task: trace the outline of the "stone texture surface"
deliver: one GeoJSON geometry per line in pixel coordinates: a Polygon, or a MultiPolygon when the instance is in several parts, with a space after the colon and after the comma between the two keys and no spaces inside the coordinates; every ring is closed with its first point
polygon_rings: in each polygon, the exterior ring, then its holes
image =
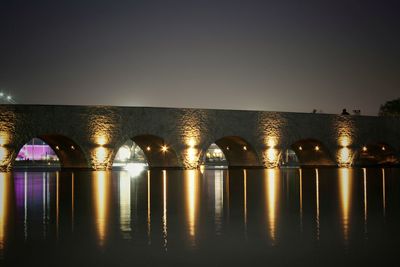
{"type": "MultiPolygon", "coordinates": [[[[81,106],[23,105],[0,105],[0,170],[10,170],[20,148],[33,137],[42,137],[46,142],[46,136],[52,136],[51,144],[54,148],[58,141],[61,149],[60,158],[65,167],[83,167],[95,169],[106,169],[111,167],[113,159],[120,146],[127,140],[139,136],[150,136],[146,139],[151,144],[151,136],[155,136],[153,148],[150,153],[160,153],[160,137],[168,147],[168,153],[173,153],[174,159],[164,162],[173,162],[173,167],[196,168],[210,144],[218,141],[225,144],[229,140],[224,137],[240,137],[250,149],[244,152],[252,154],[241,156],[243,144],[237,144],[236,151],[230,151],[228,160],[234,165],[274,167],[280,154],[294,144],[302,140],[313,140],[319,142],[325,148],[335,164],[340,164],[340,152],[343,147],[350,150],[352,158],[356,157],[363,145],[380,143],[385,144],[398,158],[400,146],[400,118],[373,117],[367,116],[348,116],[321,114],[226,110],[191,109],[137,107],[81,106]],[[74,154],[67,151],[73,142],[78,148],[83,160],[68,160],[64,158],[74,154]]],[[[163,162],[158,165],[168,167],[163,162]]],[[[155,154],[153,158],[161,158],[155,154]]]]}

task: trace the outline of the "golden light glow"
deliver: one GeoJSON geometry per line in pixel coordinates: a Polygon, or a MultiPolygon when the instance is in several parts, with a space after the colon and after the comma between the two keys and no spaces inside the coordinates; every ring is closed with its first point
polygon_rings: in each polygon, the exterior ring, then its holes
{"type": "Polygon", "coordinates": [[[187,145],[190,147],[195,147],[196,145],[196,140],[193,138],[189,138],[188,142],[187,140],[187,145]]]}
{"type": "Polygon", "coordinates": [[[344,147],[346,147],[350,146],[352,142],[350,136],[349,136],[341,135],[343,136],[339,136],[338,141],[339,146],[344,147]]]}
{"type": "Polygon", "coordinates": [[[353,159],[353,154],[351,149],[347,147],[343,147],[338,149],[337,160],[339,167],[348,167],[352,165],[353,159]]]}
{"type": "Polygon", "coordinates": [[[265,164],[264,162],[265,167],[270,168],[274,168],[278,166],[279,164],[279,159],[280,157],[279,150],[271,147],[272,148],[268,148],[265,152],[264,157],[265,164]]]}
{"type": "Polygon", "coordinates": [[[350,216],[351,202],[352,182],[351,175],[351,169],[345,168],[340,168],[339,171],[339,181],[340,203],[342,219],[341,221],[343,232],[343,237],[346,243],[348,243],[347,242],[349,238],[350,216]]]}
{"type": "Polygon", "coordinates": [[[229,152],[230,148],[229,145],[228,147],[227,145],[226,150],[228,150],[229,152]]]}
{"type": "Polygon", "coordinates": [[[6,236],[7,211],[8,203],[8,179],[9,177],[4,173],[0,173],[0,256],[2,255],[5,248],[6,236]]]}
{"type": "Polygon", "coordinates": [[[56,150],[60,150],[59,146],[57,145],[55,146],[56,150]]]}
{"type": "Polygon", "coordinates": [[[98,134],[100,135],[96,135],[95,138],[95,143],[100,146],[102,146],[106,145],[108,141],[106,136],[104,135],[98,134]]]}
{"type": "MultiPolygon", "coordinates": [[[[0,131],[0,169],[3,171],[7,170],[10,164],[11,157],[10,156],[10,151],[5,147],[11,140],[10,135],[9,133],[4,131],[0,131]]],[[[2,124],[1,121],[0,124],[2,124]]]]}
{"type": "Polygon", "coordinates": [[[246,151],[247,151],[247,146],[243,146],[243,150],[246,151]]]}
{"type": "Polygon", "coordinates": [[[167,179],[166,172],[167,171],[163,170],[163,215],[162,219],[163,227],[163,239],[164,243],[163,246],[166,251],[167,249],[168,237],[167,218],[167,179]]]}
{"type": "Polygon", "coordinates": [[[72,144],[71,149],[74,150],[75,150],[75,148],[72,144]]]}
{"type": "Polygon", "coordinates": [[[362,149],[363,152],[366,152],[368,150],[366,146],[363,146],[362,149]]]}
{"type": "Polygon", "coordinates": [[[277,221],[278,204],[279,186],[279,179],[277,176],[277,169],[266,169],[265,186],[265,192],[267,205],[268,223],[268,232],[273,245],[275,245],[277,237],[276,229],[277,221]]]}
{"type": "Polygon", "coordinates": [[[109,190],[108,181],[109,177],[107,172],[101,171],[97,171],[99,172],[94,172],[94,176],[92,180],[92,185],[94,198],[95,212],[95,223],[99,242],[98,243],[100,247],[103,247],[107,238],[107,232],[108,210],[108,200],[109,190]]]}
{"type": "Polygon", "coordinates": [[[205,165],[200,165],[199,169],[201,174],[204,174],[205,169],[205,165]]]}
{"type": "Polygon", "coordinates": [[[337,122],[338,138],[338,144],[339,148],[336,155],[336,160],[339,167],[349,167],[352,165],[353,161],[354,154],[352,150],[349,146],[351,146],[353,142],[353,122],[350,120],[343,120],[337,122]]]}
{"type": "Polygon", "coordinates": [[[151,151],[151,147],[149,146],[147,146],[146,149],[147,151],[151,151]]]}
{"type": "Polygon", "coordinates": [[[7,149],[5,147],[1,146],[0,147],[0,166],[8,165],[7,164],[8,162],[7,161],[9,153],[7,149]]]}
{"type": "Polygon", "coordinates": [[[315,151],[319,151],[320,149],[320,147],[319,146],[315,146],[314,150],[315,148],[315,151]]]}
{"type": "Polygon", "coordinates": [[[198,151],[197,149],[193,147],[189,147],[188,149],[187,147],[187,155],[188,167],[192,168],[196,168],[197,167],[198,157],[198,151]]]}
{"type": "Polygon", "coordinates": [[[273,148],[278,144],[278,138],[274,136],[269,136],[268,138],[267,136],[267,139],[266,143],[268,147],[273,148]]]}
{"type": "Polygon", "coordinates": [[[300,147],[299,145],[298,150],[302,151],[303,149],[301,145],[300,147]]]}
{"type": "Polygon", "coordinates": [[[215,179],[214,184],[214,194],[215,200],[214,198],[215,206],[215,217],[216,233],[219,235],[222,227],[223,211],[223,200],[224,196],[223,191],[224,190],[223,183],[223,171],[221,170],[215,170],[214,175],[215,179]]]}
{"type": "Polygon", "coordinates": [[[93,161],[93,163],[95,170],[105,170],[108,168],[109,162],[110,151],[108,148],[101,146],[95,148],[92,155],[93,161]]]}
{"type": "Polygon", "coordinates": [[[4,131],[0,131],[0,146],[5,146],[3,145],[9,144],[10,140],[10,135],[9,133],[4,131]]]}
{"type": "Polygon", "coordinates": [[[195,245],[196,233],[196,226],[198,207],[198,200],[199,196],[198,187],[198,178],[196,170],[189,170],[184,174],[186,174],[185,181],[186,186],[185,190],[186,200],[186,207],[187,221],[189,233],[189,238],[193,247],[195,245]]]}
{"type": "Polygon", "coordinates": [[[131,180],[129,174],[126,172],[120,172],[119,183],[119,197],[120,219],[119,217],[120,225],[120,229],[123,234],[124,239],[125,238],[129,238],[129,234],[131,231],[131,180]]]}
{"type": "Polygon", "coordinates": [[[386,150],[385,146],[382,146],[381,150],[382,148],[382,151],[384,151],[386,150]]]}
{"type": "Polygon", "coordinates": [[[167,152],[168,148],[166,145],[163,145],[161,148],[162,152],[167,152]]]}

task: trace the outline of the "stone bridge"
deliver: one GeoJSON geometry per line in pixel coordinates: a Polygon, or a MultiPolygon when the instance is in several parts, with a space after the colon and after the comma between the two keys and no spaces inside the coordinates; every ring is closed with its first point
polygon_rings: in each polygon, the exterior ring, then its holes
{"type": "Polygon", "coordinates": [[[199,167],[210,144],[215,143],[221,148],[226,157],[230,167],[260,167],[271,168],[279,166],[281,155],[288,149],[294,150],[302,166],[339,166],[389,164],[399,164],[400,136],[400,118],[361,116],[254,111],[171,108],[91,106],[29,105],[0,105],[0,171],[11,170],[16,157],[23,145],[35,137],[40,138],[51,146],[59,158],[63,168],[87,168],[95,170],[110,169],[116,154],[121,145],[130,138],[143,149],[150,167],[193,169],[199,167]]]}

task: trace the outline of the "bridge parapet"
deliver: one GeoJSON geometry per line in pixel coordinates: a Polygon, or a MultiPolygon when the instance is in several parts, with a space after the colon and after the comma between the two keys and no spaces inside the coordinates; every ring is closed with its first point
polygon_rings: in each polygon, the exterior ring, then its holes
{"type": "Polygon", "coordinates": [[[197,168],[210,144],[215,143],[220,146],[227,158],[230,166],[274,168],[279,165],[281,157],[288,148],[294,151],[303,165],[334,166],[349,166],[357,164],[390,163],[398,163],[400,144],[400,119],[364,116],[351,116],[279,112],[168,108],[81,106],[10,105],[0,105],[0,171],[10,170],[21,147],[34,137],[40,138],[50,145],[59,157],[64,168],[88,168],[97,170],[110,169],[119,147],[128,139],[132,139],[143,149],[152,167],[175,167],[188,169],[197,168]]]}

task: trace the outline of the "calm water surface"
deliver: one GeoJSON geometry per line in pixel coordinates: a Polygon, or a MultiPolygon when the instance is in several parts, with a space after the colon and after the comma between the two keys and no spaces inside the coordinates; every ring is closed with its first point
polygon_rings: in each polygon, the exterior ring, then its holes
{"type": "Polygon", "coordinates": [[[103,172],[26,172],[0,173],[0,266],[21,266],[25,265],[44,266],[146,266],[177,265],[220,266],[224,264],[234,266],[250,265],[255,266],[332,266],[361,264],[371,266],[397,263],[400,250],[400,169],[328,169],[232,170],[178,171],[144,171],[138,175],[123,171],[103,172]]]}

